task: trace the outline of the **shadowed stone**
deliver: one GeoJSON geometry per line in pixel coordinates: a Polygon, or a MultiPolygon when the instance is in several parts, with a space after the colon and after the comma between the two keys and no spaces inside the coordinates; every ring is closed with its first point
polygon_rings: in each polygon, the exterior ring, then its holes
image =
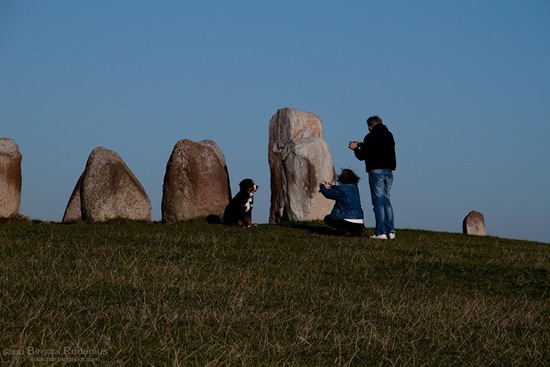
{"type": "Polygon", "coordinates": [[[323,140],[321,119],[317,116],[310,113],[288,108],[278,110],[269,123],[269,150],[268,155],[271,177],[271,202],[269,223],[278,223],[286,221],[299,221],[322,220],[326,214],[332,210],[333,202],[323,197],[319,192],[319,182],[324,181],[334,182],[335,174],[331,153],[328,144],[323,140]]]}
{"type": "Polygon", "coordinates": [[[96,222],[102,222],[114,219],[125,219],[151,222],[151,203],[143,187],[118,154],[105,148],[99,147],[93,150],[88,159],[84,172],[79,179],[68,203],[63,220],[65,222],[81,219],[85,221],[96,222]],[[80,204],[81,217],[78,216],[78,208],[80,204]]]}
{"type": "Polygon", "coordinates": [[[22,176],[21,169],[22,156],[20,153],[18,145],[10,138],[0,138],[0,217],[9,217],[13,215],[19,215],[21,199],[22,176]]]}
{"type": "Polygon", "coordinates": [[[216,143],[210,140],[204,140],[198,143],[184,138],[176,143],[167,164],[163,187],[162,210],[162,220],[167,223],[171,223],[193,219],[205,218],[210,221],[219,221],[227,204],[231,197],[228,172],[223,153],[216,143]]]}
{"type": "Polygon", "coordinates": [[[84,175],[84,173],[82,173],[78,180],[76,185],[72,193],[63,216],[62,223],[67,223],[82,220],[81,197],[80,192],[84,175]]]}
{"type": "Polygon", "coordinates": [[[471,235],[486,236],[486,229],[483,214],[476,211],[472,211],[463,219],[463,233],[466,234],[471,235]]]}

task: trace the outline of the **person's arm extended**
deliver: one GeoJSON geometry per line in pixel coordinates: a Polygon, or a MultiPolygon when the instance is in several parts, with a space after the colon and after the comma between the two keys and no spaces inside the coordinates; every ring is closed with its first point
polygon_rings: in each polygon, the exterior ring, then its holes
{"type": "Polygon", "coordinates": [[[338,186],[334,185],[330,185],[325,182],[324,182],[320,184],[320,191],[325,198],[335,200],[341,199],[345,196],[338,186]]]}
{"type": "Polygon", "coordinates": [[[353,150],[354,154],[357,159],[362,161],[365,160],[365,156],[364,149],[363,150],[364,143],[362,143],[358,141],[350,141],[348,145],[349,149],[353,150]]]}

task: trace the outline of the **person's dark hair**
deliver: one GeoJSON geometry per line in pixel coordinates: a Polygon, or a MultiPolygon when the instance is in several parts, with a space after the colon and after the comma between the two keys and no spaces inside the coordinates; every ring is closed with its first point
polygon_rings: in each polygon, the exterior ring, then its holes
{"type": "Polygon", "coordinates": [[[342,169],[340,174],[338,175],[337,176],[337,182],[341,184],[353,184],[357,185],[360,179],[360,177],[355,174],[351,169],[342,169]]]}
{"type": "Polygon", "coordinates": [[[370,116],[367,120],[367,124],[370,126],[372,124],[376,124],[381,123],[383,122],[381,118],[377,115],[372,115],[374,116],[370,116]]]}

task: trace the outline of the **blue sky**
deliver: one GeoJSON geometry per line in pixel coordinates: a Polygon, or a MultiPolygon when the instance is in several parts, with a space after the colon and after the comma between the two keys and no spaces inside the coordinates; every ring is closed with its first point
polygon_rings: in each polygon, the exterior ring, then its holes
{"type": "Polygon", "coordinates": [[[268,121],[279,108],[290,107],[318,114],[323,121],[324,137],[331,149],[336,169],[351,168],[362,175],[361,190],[368,228],[374,225],[364,167],[347,148],[348,139],[360,140],[367,133],[365,118],[378,113],[396,137],[398,163],[392,195],[397,227],[461,233],[462,220],[472,209],[484,213],[488,235],[550,242],[550,2],[545,0],[426,1],[356,0],[345,1],[257,0],[214,1],[64,0],[0,0],[0,136],[15,139],[23,156],[23,181],[21,214],[36,219],[60,221],[70,195],[91,151],[100,145],[117,152],[139,179],[152,201],[154,221],[161,218],[160,207],[165,167],[176,141],[214,139],[226,156],[233,192],[242,178],[253,177],[259,185],[254,212],[255,222],[267,223],[269,210],[268,121]]]}

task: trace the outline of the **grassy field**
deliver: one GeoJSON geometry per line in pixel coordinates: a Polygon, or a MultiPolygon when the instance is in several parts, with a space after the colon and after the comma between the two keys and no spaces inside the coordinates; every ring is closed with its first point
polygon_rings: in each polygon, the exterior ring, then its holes
{"type": "Polygon", "coordinates": [[[71,225],[38,223],[30,224],[0,224],[0,341],[2,366],[98,365],[105,366],[550,366],[550,244],[414,230],[399,230],[397,240],[389,241],[332,236],[320,223],[298,223],[290,225],[267,225],[246,229],[198,223],[71,225]]]}

